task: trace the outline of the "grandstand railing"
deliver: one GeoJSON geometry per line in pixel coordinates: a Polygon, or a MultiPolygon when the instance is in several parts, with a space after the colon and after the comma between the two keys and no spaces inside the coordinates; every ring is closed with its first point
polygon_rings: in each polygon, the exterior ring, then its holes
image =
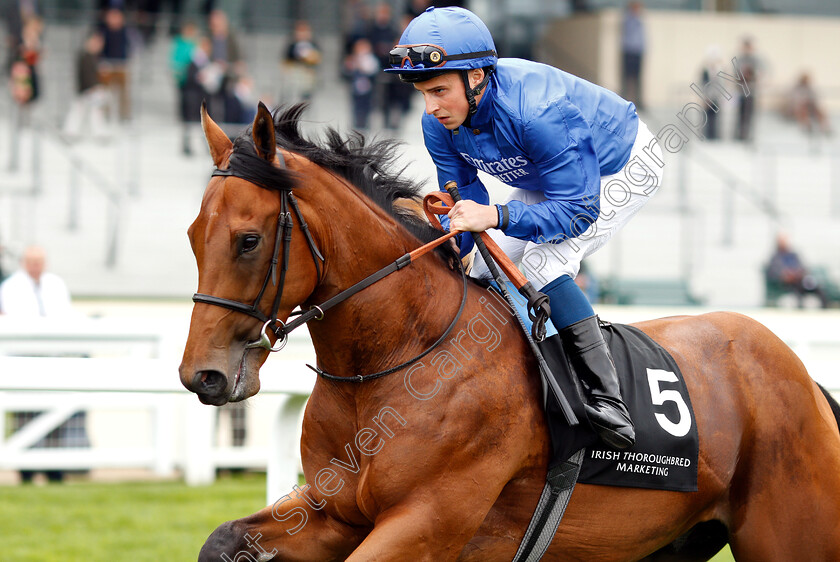
{"type": "MultiPolygon", "coordinates": [[[[49,152],[51,158],[63,158],[69,163],[67,213],[66,227],[74,231],[79,225],[82,179],[108,200],[107,208],[104,264],[111,269],[117,262],[124,200],[125,194],[137,194],[137,176],[130,171],[139,168],[138,157],[127,142],[122,142],[116,157],[121,161],[126,161],[128,170],[127,190],[121,188],[117,182],[109,178],[92,160],[81,155],[61,130],[48,120],[35,115],[29,108],[21,108],[10,102],[11,106],[10,147],[8,166],[12,171],[19,171],[24,138],[28,140],[31,152],[28,158],[29,177],[22,179],[19,174],[12,175],[13,179],[0,182],[0,194],[8,197],[27,198],[34,203],[44,192],[43,154],[45,141],[54,145],[49,152]]],[[[33,239],[31,232],[11,233],[13,238],[33,239]]]]}

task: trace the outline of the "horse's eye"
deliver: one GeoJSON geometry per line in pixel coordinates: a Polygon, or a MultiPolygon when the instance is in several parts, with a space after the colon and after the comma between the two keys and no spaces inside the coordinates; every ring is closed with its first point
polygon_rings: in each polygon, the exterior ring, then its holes
{"type": "Polygon", "coordinates": [[[246,253],[254,250],[258,245],[260,241],[260,237],[254,234],[250,234],[244,236],[241,241],[241,253],[246,253]]]}

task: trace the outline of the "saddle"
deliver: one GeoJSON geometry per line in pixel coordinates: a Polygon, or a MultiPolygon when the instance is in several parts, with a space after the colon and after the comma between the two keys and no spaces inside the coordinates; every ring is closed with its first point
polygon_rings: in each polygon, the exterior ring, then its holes
{"type": "MultiPolygon", "coordinates": [[[[603,444],[586,421],[572,428],[567,424],[552,394],[544,392],[544,403],[552,444],[550,468],[560,464],[581,448],[586,449],[578,480],[582,483],[679,491],[696,491],[699,438],[689,394],[679,368],[671,355],[642,331],[632,326],[601,321],[601,328],[618,371],[622,396],[633,419],[636,431],[636,443],[628,449],[616,450],[603,444]]],[[[580,420],[587,420],[583,408],[585,389],[569,367],[559,335],[549,321],[546,326],[548,336],[537,344],[580,420]]],[[[528,324],[524,301],[515,300],[517,311],[528,324]]]]}

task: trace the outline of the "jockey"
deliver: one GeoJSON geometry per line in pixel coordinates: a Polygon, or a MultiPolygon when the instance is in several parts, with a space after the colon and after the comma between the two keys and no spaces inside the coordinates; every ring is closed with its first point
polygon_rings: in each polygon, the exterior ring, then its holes
{"type": "MultiPolygon", "coordinates": [[[[550,297],[552,322],[558,330],[574,370],[588,389],[587,416],[603,442],[622,449],[635,443],[634,426],[620,393],[616,370],[593,308],[574,280],[582,259],[603,246],[651,197],[661,184],[663,161],[656,139],[638,117],[634,105],[608,90],[553,67],[521,59],[497,58],[494,42],[484,22],[465,8],[430,8],[409,23],[390,55],[390,71],[422,92],[426,106],[422,121],[425,145],[437,167],[439,186],[455,179],[463,199],[443,218],[445,227],[463,231],[488,232],[533,284],[550,297]],[[489,195],[477,173],[479,169],[513,188],[505,204],[489,205],[489,195]]],[[[482,258],[477,254],[471,275],[477,278],[491,277],[482,258]]],[[[471,237],[463,236],[460,243],[462,257],[472,249],[471,237]]]]}

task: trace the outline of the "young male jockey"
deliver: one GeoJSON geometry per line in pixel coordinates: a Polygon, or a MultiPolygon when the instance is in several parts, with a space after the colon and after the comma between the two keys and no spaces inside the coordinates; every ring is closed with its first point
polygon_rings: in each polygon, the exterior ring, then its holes
{"type": "MultiPolygon", "coordinates": [[[[655,138],[640,120],[633,104],[605,89],[553,67],[521,59],[497,58],[494,42],[484,22],[465,8],[430,8],[410,22],[390,55],[390,71],[422,92],[426,108],[421,122],[426,146],[437,167],[439,185],[455,179],[463,198],[448,214],[448,228],[474,232],[487,231],[515,263],[520,263],[528,280],[551,298],[551,321],[558,330],[575,371],[589,389],[588,418],[603,441],[619,449],[635,443],[634,427],[620,393],[616,370],[592,307],[574,281],[582,259],[604,245],[648,200],[661,183],[663,161],[655,138]],[[482,170],[514,188],[505,204],[492,206],[486,189],[476,171],[482,170]]],[[[486,266],[478,255],[471,276],[490,277],[486,266]]],[[[471,236],[460,237],[462,256],[472,250],[471,236]]]]}

